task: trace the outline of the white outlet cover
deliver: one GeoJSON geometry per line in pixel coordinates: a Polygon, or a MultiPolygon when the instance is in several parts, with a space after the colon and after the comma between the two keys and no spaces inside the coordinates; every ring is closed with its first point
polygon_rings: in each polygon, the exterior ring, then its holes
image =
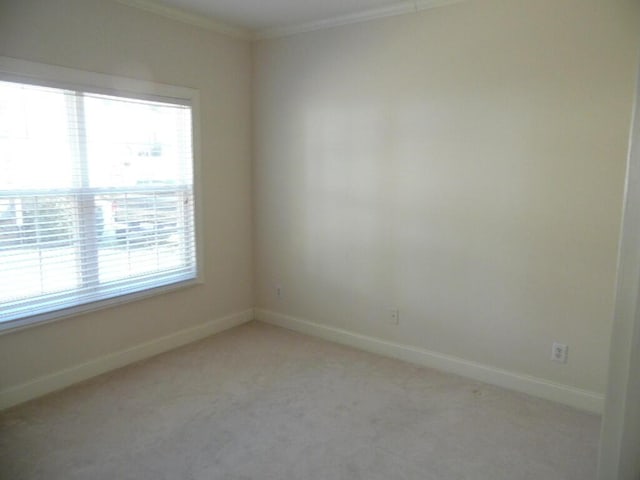
{"type": "Polygon", "coordinates": [[[552,349],[551,360],[561,363],[567,363],[568,359],[568,347],[566,344],[562,344],[557,342],[553,342],[552,349]]]}

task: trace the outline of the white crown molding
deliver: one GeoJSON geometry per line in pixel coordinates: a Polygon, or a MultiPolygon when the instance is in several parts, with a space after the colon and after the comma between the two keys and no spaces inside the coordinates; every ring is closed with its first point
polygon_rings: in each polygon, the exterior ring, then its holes
{"type": "Polygon", "coordinates": [[[275,38],[351,24],[369,21],[382,18],[401,15],[463,2],[469,0],[414,0],[412,1],[404,1],[390,6],[377,8],[317,21],[303,23],[276,28],[260,30],[255,32],[253,36],[253,40],[258,40],[275,38]]]}
{"type": "Polygon", "coordinates": [[[250,30],[224,23],[202,15],[190,13],[180,9],[160,5],[151,0],[114,0],[117,2],[124,5],[142,10],[162,16],[170,19],[200,27],[225,35],[246,40],[253,40],[253,35],[250,30]]]}
{"type": "Polygon", "coordinates": [[[406,14],[463,2],[469,0],[416,0],[402,1],[390,6],[366,10],[355,13],[334,17],[326,19],[255,31],[227,24],[203,15],[195,14],[176,8],[160,5],[153,0],[114,0],[120,4],[150,12],[174,20],[193,25],[220,33],[229,36],[246,40],[259,40],[275,38],[368,21],[388,17],[406,14]]]}

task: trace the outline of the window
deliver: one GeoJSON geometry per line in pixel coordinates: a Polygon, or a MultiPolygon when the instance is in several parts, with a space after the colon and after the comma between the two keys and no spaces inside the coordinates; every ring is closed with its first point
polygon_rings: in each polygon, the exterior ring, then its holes
{"type": "MultiPolygon", "coordinates": [[[[21,77],[0,72],[0,328],[54,318],[112,303],[115,299],[192,282],[198,277],[194,206],[192,108],[190,98],[158,96],[140,83],[134,91],[126,93],[66,84],[39,77],[21,77]]],[[[115,78],[88,74],[109,83],[115,78]]]]}

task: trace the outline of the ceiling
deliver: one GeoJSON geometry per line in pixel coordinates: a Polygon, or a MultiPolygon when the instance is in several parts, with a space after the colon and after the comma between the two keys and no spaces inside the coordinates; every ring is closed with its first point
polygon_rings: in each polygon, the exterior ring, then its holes
{"type": "Polygon", "coordinates": [[[180,20],[207,26],[233,34],[250,38],[260,38],[278,36],[321,28],[421,10],[446,4],[455,3],[463,0],[116,0],[121,3],[151,11],[180,20]]]}

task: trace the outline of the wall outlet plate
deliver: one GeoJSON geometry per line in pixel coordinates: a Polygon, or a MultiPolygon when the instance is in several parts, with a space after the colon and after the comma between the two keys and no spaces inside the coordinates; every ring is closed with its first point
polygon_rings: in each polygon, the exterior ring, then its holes
{"type": "Polygon", "coordinates": [[[389,318],[390,322],[394,325],[398,325],[399,323],[399,309],[395,308],[393,308],[388,310],[389,318]]]}
{"type": "Polygon", "coordinates": [[[554,361],[561,363],[567,363],[568,359],[568,345],[559,343],[555,341],[552,346],[552,350],[551,359],[554,361]]]}

